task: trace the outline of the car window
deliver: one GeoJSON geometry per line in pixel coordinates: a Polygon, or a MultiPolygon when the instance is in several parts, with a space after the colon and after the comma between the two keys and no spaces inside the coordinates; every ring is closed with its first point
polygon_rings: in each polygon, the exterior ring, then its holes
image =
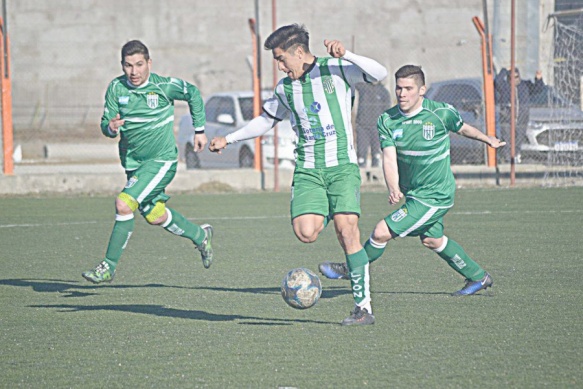
{"type": "Polygon", "coordinates": [[[478,111],[482,103],[481,93],[473,86],[466,84],[449,84],[440,86],[432,100],[449,103],[454,106],[456,109],[466,111],[478,111]]]}
{"type": "Polygon", "coordinates": [[[217,119],[220,114],[230,114],[235,121],[236,119],[234,102],[232,98],[224,96],[216,96],[211,98],[206,102],[205,106],[205,110],[206,118],[207,122],[217,122],[217,119]]]}
{"type": "Polygon", "coordinates": [[[253,98],[251,97],[241,97],[240,99],[239,97],[239,102],[241,109],[242,116],[244,121],[249,121],[254,118],[253,117],[253,98]]]}

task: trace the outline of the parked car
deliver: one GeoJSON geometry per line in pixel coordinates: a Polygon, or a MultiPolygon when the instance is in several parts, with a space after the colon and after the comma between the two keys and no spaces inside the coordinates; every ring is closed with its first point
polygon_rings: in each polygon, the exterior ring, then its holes
{"type": "MultiPolygon", "coordinates": [[[[544,91],[539,94],[531,96],[530,107],[530,120],[526,133],[527,140],[518,152],[522,154],[522,159],[546,160],[548,151],[571,152],[583,149],[583,112],[577,107],[567,102],[553,87],[545,86],[544,91]]],[[[429,99],[446,102],[454,106],[460,113],[465,122],[483,131],[485,130],[484,109],[482,82],[480,78],[466,78],[441,81],[432,83],[426,94],[429,99]]],[[[485,146],[478,142],[454,135],[450,137],[452,163],[474,162],[481,163],[485,161],[485,146]]]]}
{"type": "MultiPolygon", "coordinates": [[[[230,145],[219,154],[205,150],[199,153],[193,151],[194,130],[192,124],[190,115],[186,114],[180,119],[177,140],[180,160],[184,160],[188,169],[207,168],[253,168],[255,152],[255,139],[238,142],[230,145]]],[[[205,103],[206,123],[205,132],[209,141],[216,136],[224,136],[237,130],[247,124],[253,117],[253,91],[242,91],[240,92],[227,92],[214,94],[208,97],[205,103]]],[[[293,167],[295,163],[295,157],[296,135],[291,126],[289,120],[284,120],[278,124],[278,160],[281,167],[286,168],[293,167]]],[[[271,167],[274,163],[274,130],[270,130],[267,134],[263,136],[262,145],[264,167],[271,167]]],[[[261,98],[266,99],[270,97],[272,92],[263,90],[261,98]]]]}

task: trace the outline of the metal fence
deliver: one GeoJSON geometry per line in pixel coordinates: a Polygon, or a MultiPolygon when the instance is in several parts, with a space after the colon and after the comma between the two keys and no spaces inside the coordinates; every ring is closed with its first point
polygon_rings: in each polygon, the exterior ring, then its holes
{"type": "MultiPolygon", "coordinates": [[[[458,12],[451,12],[452,5],[426,0],[418,10],[404,1],[380,6],[377,1],[364,4],[345,3],[338,20],[318,18],[318,9],[310,16],[301,13],[289,4],[280,5],[280,14],[287,15],[288,19],[281,18],[280,25],[296,21],[301,16],[315,38],[324,36],[342,39],[350,50],[379,60],[388,67],[390,76],[375,90],[358,90],[353,117],[359,161],[365,167],[378,166],[378,138],[376,134],[376,119],[381,111],[395,104],[393,72],[406,62],[421,65],[426,71],[429,98],[450,103],[458,109],[466,122],[484,131],[484,106],[480,41],[469,16],[482,15],[482,0],[451,1],[458,12]],[[414,19],[416,28],[409,25],[411,37],[400,33],[398,23],[414,19]]],[[[83,159],[116,161],[116,143],[100,135],[99,126],[105,89],[109,80],[121,73],[118,60],[120,40],[104,43],[94,37],[87,26],[68,27],[75,14],[70,10],[69,20],[55,19],[50,26],[68,38],[61,44],[59,64],[70,66],[69,74],[50,66],[50,59],[43,58],[44,69],[30,78],[23,76],[35,64],[13,61],[20,64],[13,81],[14,143],[21,154],[17,163],[46,162],[83,159]],[[95,61],[94,51],[102,51],[109,57],[95,61]]],[[[531,116],[542,115],[553,119],[552,124],[532,121],[517,152],[522,158],[521,163],[580,166],[583,147],[580,92],[582,61],[581,45],[582,17],[572,18],[566,23],[561,17],[553,17],[548,29],[539,33],[554,36],[552,53],[541,67],[547,75],[544,101],[531,116]],[[559,123],[567,126],[571,130],[565,132],[559,123]]],[[[159,65],[155,70],[161,74],[181,77],[198,85],[205,97],[217,92],[250,88],[247,65],[242,61],[226,65],[224,57],[216,57],[216,62],[205,44],[196,42],[201,54],[187,56],[175,46],[155,44],[151,48],[159,65]],[[191,60],[193,66],[185,66],[184,61],[191,60]]],[[[221,31],[232,22],[234,10],[221,15],[216,13],[213,20],[202,20],[196,32],[210,41],[222,51],[231,51],[244,58],[251,54],[251,46],[238,43],[232,45],[221,31]]],[[[485,146],[452,134],[452,163],[457,164],[485,165],[486,161],[485,146]]],[[[186,19],[171,15],[166,21],[159,19],[155,28],[170,35],[168,39],[184,36],[191,27],[186,19]]],[[[20,9],[13,11],[13,26],[24,22],[19,15],[29,14],[41,19],[43,13],[55,13],[49,8],[38,10],[33,14],[26,1],[12,6],[20,9]]],[[[272,85],[270,52],[263,52],[263,87],[269,89],[272,85]]],[[[28,40],[22,36],[13,42],[12,55],[28,55],[29,48],[13,47],[28,40]]],[[[38,32],[28,26],[29,41],[54,33],[45,29],[38,32]]],[[[176,108],[176,132],[181,114],[186,113],[186,106],[178,104],[176,108]]],[[[138,31],[150,41],[157,42],[143,25],[138,31]]],[[[176,15],[191,6],[190,2],[179,1],[176,15]]],[[[315,54],[324,54],[319,42],[314,39],[312,44],[315,54]]],[[[106,38],[118,26],[111,24],[101,31],[106,38]]],[[[229,8],[229,1],[220,1],[207,7],[229,8]]],[[[251,1],[241,12],[253,15],[251,1]]],[[[263,40],[272,29],[263,22],[263,40]]],[[[262,10],[263,20],[268,20],[268,10],[262,10]]],[[[194,1],[194,8],[200,9],[202,2],[194,1]]],[[[503,136],[504,126],[498,125],[499,134],[503,136]]],[[[107,0],[103,7],[112,6],[114,2],[107,0]]],[[[531,79],[534,75],[524,74],[522,78],[531,79]]],[[[41,45],[35,47],[42,58],[41,45]]],[[[127,31],[125,35],[135,36],[134,31],[127,31]]],[[[236,24],[246,24],[243,17],[236,24]]]]}

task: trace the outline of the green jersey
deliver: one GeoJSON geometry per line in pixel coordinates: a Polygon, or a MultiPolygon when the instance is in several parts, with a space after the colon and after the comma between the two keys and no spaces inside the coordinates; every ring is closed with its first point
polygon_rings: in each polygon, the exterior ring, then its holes
{"type": "Polygon", "coordinates": [[[351,115],[355,84],[366,81],[365,75],[360,68],[347,60],[329,57],[327,58],[318,58],[306,73],[298,81],[287,77],[281,79],[275,89],[273,97],[265,102],[263,107],[265,112],[277,120],[281,120],[289,116],[292,125],[298,137],[296,165],[303,168],[323,168],[357,162],[355,151],[351,115]]]}
{"type": "Polygon", "coordinates": [[[430,206],[448,208],[453,205],[456,186],[453,174],[450,167],[450,148],[449,131],[458,132],[463,124],[461,117],[455,108],[448,104],[424,99],[419,110],[408,115],[403,114],[397,105],[383,113],[379,118],[377,125],[382,149],[390,146],[396,147],[400,190],[407,196],[418,200],[430,206]]]}
{"type": "Polygon", "coordinates": [[[118,136],[109,131],[109,121],[118,114],[125,122],[120,129],[119,153],[122,165],[127,170],[136,170],[143,162],[152,160],[163,161],[176,161],[178,154],[173,130],[174,114],[174,100],[182,100],[188,103],[195,132],[204,132],[205,118],[204,104],[199,91],[195,86],[180,79],[160,76],[151,72],[148,81],[138,87],[133,86],[124,74],[111,82],[106,92],[104,112],[101,121],[101,129],[104,135],[111,137],[118,136]]]}

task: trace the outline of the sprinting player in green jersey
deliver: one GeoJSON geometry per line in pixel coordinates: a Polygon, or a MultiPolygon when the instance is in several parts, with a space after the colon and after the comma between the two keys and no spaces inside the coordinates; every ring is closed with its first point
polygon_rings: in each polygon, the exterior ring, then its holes
{"type": "Polygon", "coordinates": [[[177,150],[173,130],[174,100],[182,100],[188,103],[195,131],[194,140],[194,151],[201,152],[208,141],[204,133],[205,119],[204,105],[198,88],[180,79],[160,76],[150,72],[152,63],[147,47],[140,41],[134,40],[125,44],[121,51],[121,62],[124,75],[118,77],[111,82],[106,92],[104,112],[101,121],[101,130],[105,136],[113,138],[120,135],[119,152],[122,165],[126,171],[127,181],[124,188],[115,200],[116,212],[115,222],[104,259],[97,267],[82,274],[84,278],[94,283],[111,282],[121,255],[134,230],[134,211],[139,210],[148,223],[161,226],[172,234],[184,237],[192,241],[200,252],[204,267],[209,268],[213,259],[212,241],[213,229],[208,223],[200,226],[190,222],[181,214],[165,205],[169,197],[164,191],[175,176],[177,167],[177,150]]]}
{"type": "MultiPolygon", "coordinates": [[[[353,139],[351,112],[355,86],[359,82],[374,82],[384,79],[387,74],[386,68],[374,60],[351,53],[338,41],[323,41],[327,51],[332,57],[318,58],[311,53],[309,47],[309,34],[304,26],[294,24],[279,28],[266,39],[264,48],[271,51],[280,71],[288,75],[277,83],[273,96],[263,104],[263,114],[255,118],[246,126],[226,137],[217,137],[211,140],[210,151],[219,151],[231,143],[260,136],[270,130],[278,122],[289,116],[298,138],[296,165],[292,182],[291,214],[293,229],[298,239],[305,243],[314,242],[325,226],[329,215],[333,218],[337,236],[348,262],[368,263],[368,258],[361,244],[358,223],[360,212],[360,191],[361,179],[353,139]]],[[[353,319],[351,315],[342,323],[350,324],[353,319]]]]}
{"type": "MultiPolygon", "coordinates": [[[[364,247],[369,259],[355,267],[353,262],[348,262],[348,271],[339,263],[325,263],[320,265],[329,271],[330,278],[344,278],[348,273],[351,280],[353,293],[360,307],[370,306],[369,273],[369,264],[382,255],[388,242],[398,237],[418,236],[424,246],[436,252],[451,267],[466,279],[466,286],[452,294],[457,296],[470,295],[493,285],[492,277],[469,257],[458,243],[444,235],[443,217],[453,205],[456,185],[450,166],[450,148],[449,131],[483,142],[493,148],[498,148],[506,144],[495,137],[487,136],[477,129],[463,122],[458,112],[449,104],[432,101],[422,97],[426,91],[424,73],[420,67],[406,64],[395,73],[398,104],[380,115],[377,125],[383,154],[383,168],[385,181],[389,192],[389,204],[397,204],[405,196],[405,203],[378,223],[364,247]]],[[[360,324],[368,324],[375,319],[365,312],[360,315],[360,324]]]]}

